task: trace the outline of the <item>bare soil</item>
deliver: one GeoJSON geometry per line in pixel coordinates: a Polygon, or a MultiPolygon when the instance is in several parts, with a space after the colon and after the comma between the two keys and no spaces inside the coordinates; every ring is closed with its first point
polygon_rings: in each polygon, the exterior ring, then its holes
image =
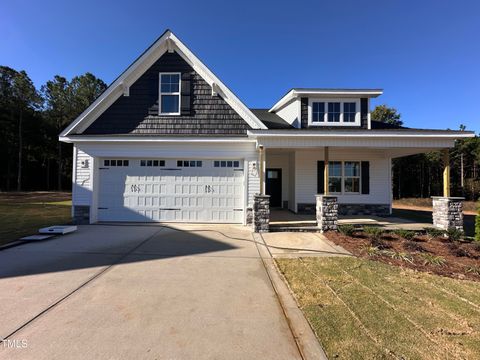
{"type": "Polygon", "coordinates": [[[359,231],[352,237],[346,236],[338,232],[328,232],[325,234],[329,240],[342,247],[359,257],[383,262],[389,264],[458,279],[467,279],[480,281],[480,274],[475,272],[480,272],[480,243],[476,242],[452,241],[446,238],[441,237],[437,238],[431,238],[427,235],[419,234],[411,240],[408,240],[391,233],[384,233],[379,240],[375,240],[365,233],[359,231]],[[442,257],[446,262],[442,265],[435,265],[430,263],[426,263],[422,254],[428,254],[442,257]],[[401,259],[393,258],[389,255],[391,252],[408,254],[412,257],[412,262],[401,259]],[[374,254],[368,253],[367,247],[376,247],[382,250],[389,250],[386,254],[379,251],[374,254]]]}
{"type": "MultiPolygon", "coordinates": [[[[398,209],[415,210],[432,210],[432,198],[404,198],[403,199],[393,200],[393,207],[398,209]]],[[[473,201],[463,201],[464,214],[473,215],[477,215],[477,210],[478,204],[473,201]]]]}

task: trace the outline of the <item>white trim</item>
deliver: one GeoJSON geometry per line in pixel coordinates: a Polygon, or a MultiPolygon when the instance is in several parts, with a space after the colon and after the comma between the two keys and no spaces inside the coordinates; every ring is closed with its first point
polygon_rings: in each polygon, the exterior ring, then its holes
{"type": "Polygon", "coordinates": [[[371,129],[371,117],[370,102],[370,98],[368,98],[367,101],[367,128],[370,129],[371,129]]]}
{"type": "Polygon", "coordinates": [[[83,135],[79,136],[70,136],[60,137],[59,140],[66,143],[108,143],[112,142],[119,143],[123,142],[134,143],[149,143],[147,142],[166,143],[174,142],[181,143],[186,143],[190,142],[197,143],[222,143],[226,142],[243,143],[254,143],[258,142],[254,139],[243,137],[184,137],[144,136],[109,136],[103,137],[83,135]]]}
{"type": "Polygon", "coordinates": [[[179,55],[183,57],[190,66],[211,86],[214,82],[221,91],[224,96],[224,100],[254,129],[267,129],[265,125],[216,77],[175,35],[168,29],[155,43],[130,66],[129,66],[125,72],[108,87],[106,91],[102,94],[60,134],[59,138],[61,139],[70,134],[75,130],[80,133],[84,130],[94,121],[115,101],[122,95],[124,86],[130,86],[156,61],[167,51],[169,46],[176,50],[179,55]],[[167,44],[167,40],[171,41],[171,44],[167,44]]]}
{"type": "Polygon", "coordinates": [[[359,130],[341,131],[332,130],[327,132],[311,131],[306,130],[299,132],[295,130],[272,130],[266,131],[252,130],[248,130],[247,134],[252,137],[257,138],[284,137],[291,137],[295,138],[302,137],[340,138],[344,137],[348,138],[355,137],[365,138],[365,137],[381,139],[384,138],[422,138],[455,139],[472,138],[476,136],[473,132],[455,133],[456,134],[448,133],[440,134],[434,131],[430,132],[426,131],[418,132],[414,130],[396,130],[382,131],[359,130]]]}
{"type": "Polygon", "coordinates": [[[313,127],[338,126],[353,126],[357,127],[361,125],[360,102],[360,98],[308,98],[308,125],[313,127]],[[317,102],[325,104],[324,122],[313,122],[312,108],[312,104],[317,102]],[[328,103],[340,103],[340,115],[339,122],[328,122],[328,103]],[[355,118],[355,122],[344,122],[344,103],[355,103],[356,111],[355,118]]]}
{"type": "Polygon", "coordinates": [[[158,98],[159,104],[159,115],[168,115],[166,116],[175,115],[180,115],[181,113],[181,76],[182,76],[181,72],[160,72],[159,75],[159,100],[158,98]],[[162,80],[161,82],[162,75],[178,75],[179,77],[178,90],[177,92],[165,92],[167,93],[162,92],[161,85],[162,87],[162,80]],[[162,100],[162,95],[173,95],[178,96],[178,112],[174,112],[170,113],[162,112],[162,105],[161,98],[162,100]]]}
{"type": "Polygon", "coordinates": [[[278,101],[275,103],[269,111],[271,112],[275,112],[293,99],[298,97],[305,96],[309,97],[312,96],[331,96],[346,97],[365,98],[363,97],[371,98],[377,97],[383,94],[383,89],[316,89],[292,89],[278,101]]]}
{"type": "Polygon", "coordinates": [[[72,202],[71,213],[72,219],[74,216],[74,210],[75,202],[73,199],[76,199],[76,193],[77,173],[77,159],[78,151],[77,147],[73,144],[73,152],[72,177],[71,181],[72,183],[72,202]]]}

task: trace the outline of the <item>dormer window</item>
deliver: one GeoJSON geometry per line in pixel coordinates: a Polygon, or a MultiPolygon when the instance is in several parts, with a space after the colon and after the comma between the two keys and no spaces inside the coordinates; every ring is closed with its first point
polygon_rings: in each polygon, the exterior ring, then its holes
{"type": "Polygon", "coordinates": [[[360,126],[360,99],[354,99],[346,101],[334,99],[309,99],[309,109],[308,122],[310,126],[360,126]]]}
{"type": "Polygon", "coordinates": [[[180,104],[181,98],[180,89],[181,73],[160,73],[159,100],[159,115],[180,115],[180,104]]]}

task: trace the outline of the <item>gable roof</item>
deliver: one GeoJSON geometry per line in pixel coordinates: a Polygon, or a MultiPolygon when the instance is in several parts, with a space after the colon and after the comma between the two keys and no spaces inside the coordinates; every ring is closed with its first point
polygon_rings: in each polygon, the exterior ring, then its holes
{"type": "Polygon", "coordinates": [[[330,88],[292,88],[278,101],[273,106],[269,111],[274,112],[278,110],[295,98],[309,96],[332,96],[351,97],[374,98],[379,96],[383,93],[383,89],[364,89],[330,88]]]}
{"type": "Polygon", "coordinates": [[[170,30],[166,30],[162,35],[121,74],[104,92],[61,133],[59,137],[64,137],[74,133],[79,133],[85,130],[91,124],[122,95],[128,94],[129,88],[146,70],[166,52],[175,51],[233,108],[253,129],[266,129],[267,127],[243,104],[239,98],[235,96],[231,90],[217,78],[215,74],[204,65],[170,30]]]}

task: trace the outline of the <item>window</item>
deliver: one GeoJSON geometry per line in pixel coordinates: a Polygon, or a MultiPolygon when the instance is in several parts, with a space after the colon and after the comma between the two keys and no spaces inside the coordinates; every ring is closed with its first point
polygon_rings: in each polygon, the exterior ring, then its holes
{"type": "Polygon", "coordinates": [[[164,167],[165,165],[165,160],[140,160],[140,166],[155,167],[164,167]]]}
{"type": "Polygon", "coordinates": [[[347,161],[343,162],[339,161],[330,161],[329,164],[329,193],[360,194],[360,162],[354,161],[347,161]]]}
{"type": "Polygon", "coordinates": [[[104,161],[104,166],[109,167],[124,167],[129,166],[129,160],[121,160],[111,159],[107,159],[105,160],[104,161]]]}
{"type": "Polygon", "coordinates": [[[165,115],[180,115],[180,73],[160,73],[160,90],[159,109],[159,113],[165,115]]]}
{"type": "Polygon", "coordinates": [[[344,125],[349,126],[360,126],[360,99],[344,99],[348,101],[343,101],[343,99],[327,99],[323,100],[310,99],[309,102],[308,124],[316,126],[340,126],[344,125]]]}
{"type": "Polygon", "coordinates": [[[345,161],[344,164],[344,193],[360,193],[360,162],[345,161]]]}
{"type": "Polygon", "coordinates": [[[239,161],[225,160],[223,161],[214,161],[214,167],[221,167],[236,168],[240,167],[240,163],[239,161]]]}
{"type": "Polygon", "coordinates": [[[328,122],[340,122],[340,103],[338,102],[329,102],[328,105],[328,122]]]}
{"type": "Polygon", "coordinates": [[[313,103],[312,104],[312,122],[324,122],[325,120],[325,103],[319,102],[315,102],[313,103]]]}
{"type": "Polygon", "coordinates": [[[190,160],[177,160],[177,167],[201,167],[203,166],[202,161],[190,160]]]}
{"type": "Polygon", "coordinates": [[[346,122],[355,122],[356,112],[356,103],[354,102],[346,102],[343,104],[344,106],[343,121],[346,122]]]}
{"type": "Polygon", "coordinates": [[[332,193],[341,193],[342,191],[342,163],[338,161],[332,161],[328,163],[329,167],[329,192],[332,193]]]}

